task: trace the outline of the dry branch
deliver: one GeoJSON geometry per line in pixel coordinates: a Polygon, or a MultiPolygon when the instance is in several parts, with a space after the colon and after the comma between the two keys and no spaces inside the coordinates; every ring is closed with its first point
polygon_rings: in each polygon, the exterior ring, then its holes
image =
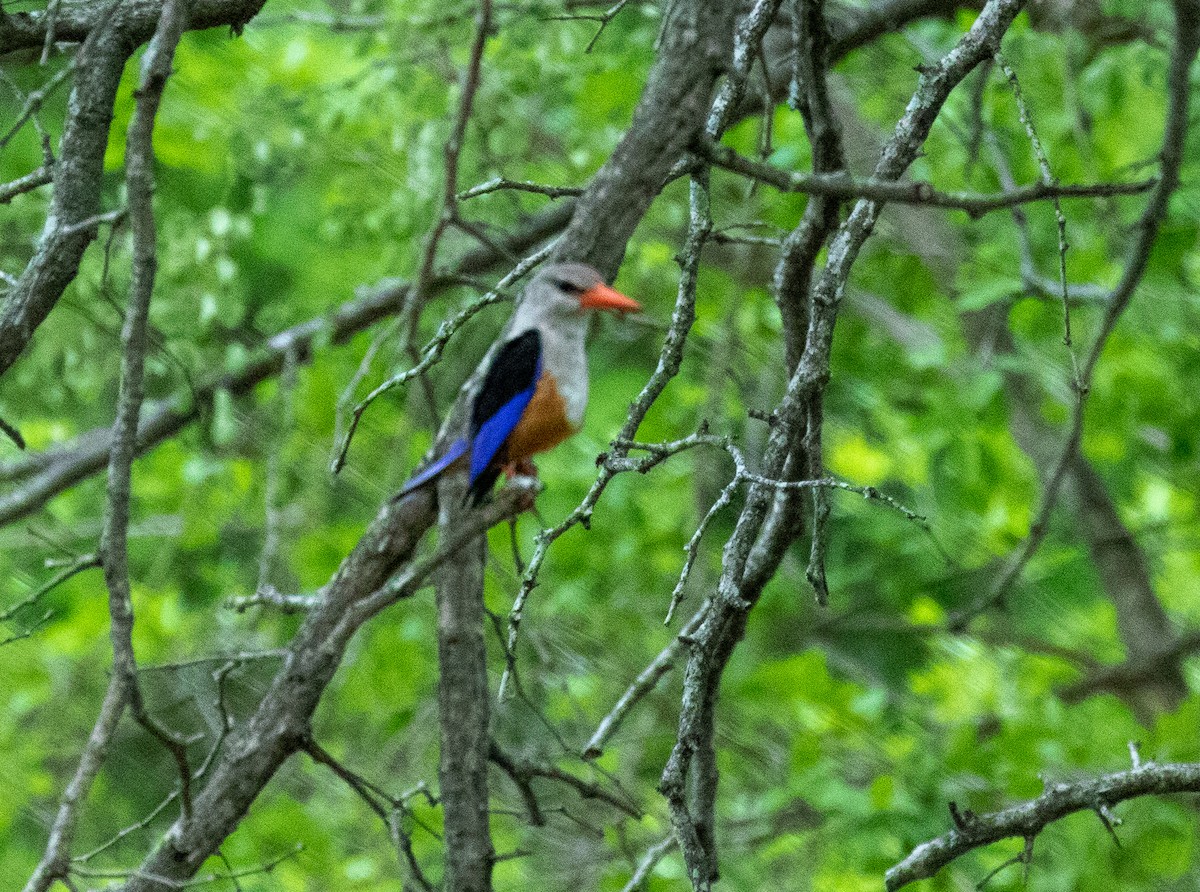
{"type": "MultiPolygon", "coordinates": [[[[660,781],[694,889],[709,890],[716,877],[716,852],[706,836],[706,811],[715,793],[715,773],[691,779],[691,790],[700,789],[689,798],[689,767],[697,757],[703,765],[712,743],[712,711],[723,670],[744,629],[747,614],[761,590],[747,590],[748,567],[753,548],[764,526],[777,489],[759,484],[752,487],[733,534],[725,548],[722,571],[714,603],[691,644],[677,741],[660,781]]],[[[764,476],[786,480],[785,466],[792,451],[794,431],[803,427],[828,378],[833,331],[841,298],[853,262],[873,228],[882,206],[875,202],[861,199],[831,242],[826,267],[814,286],[805,349],[776,413],[762,464],[764,476]]],[[[991,0],[961,41],[938,63],[924,69],[911,102],[873,173],[877,179],[894,180],[900,177],[915,158],[949,93],[983,60],[997,51],[1000,39],[1021,7],[1020,0],[991,0]]]]}
{"type": "Polygon", "coordinates": [[[185,0],[167,0],[151,47],[144,60],[137,105],[129,130],[127,181],[134,229],[134,257],[129,306],[122,335],[121,378],[109,460],[107,497],[100,553],[108,595],[114,666],[100,713],[71,782],[61,800],[45,853],[26,886],[26,892],[43,892],[56,881],[68,878],[70,851],[80,808],[103,761],[125,708],[131,708],[140,723],[172,752],[180,766],[181,798],[186,810],[190,803],[189,783],[191,776],[184,745],[149,718],[142,701],[132,640],[133,617],[127,556],[131,471],[136,449],[136,434],[143,396],[143,374],[146,346],[146,323],[156,270],[156,233],[153,206],[153,127],[161,95],[186,18],[185,0]]]}
{"type": "Polygon", "coordinates": [[[1137,195],[1151,190],[1158,182],[1157,177],[1129,183],[1060,184],[1052,181],[1042,181],[994,195],[964,192],[945,192],[924,181],[901,182],[858,177],[842,172],[824,174],[792,172],[743,157],[727,146],[702,138],[697,143],[696,150],[702,157],[716,165],[787,192],[805,193],[844,200],[859,199],[960,210],[975,218],[1026,203],[1084,198],[1102,198],[1123,195],[1137,195]]]}
{"type": "Polygon", "coordinates": [[[191,877],[235,828],[258,795],[286,759],[305,746],[311,716],[359,626],[400,598],[411,597],[435,570],[488,527],[510,515],[529,500],[530,490],[514,486],[501,491],[490,505],[474,514],[458,536],[442,544],[432,555],[415,563],[389,583],[396,568],[407,562],[435,516],[432,494],[422,491],[383,505],[376,519],[324,589],[325,599],[306,615],[304,623],[288,646],[283,665],[251,718],[232,731],[203,788],[195,797],[191,820],[178,819],[126,886],[126,892],[159,892],[160,885],[150,877],[159,876],[181,882],[191,877]]]}
{"type": "Polygon", "coordinates": [[[1145,763],[1129,771],[1110,774],[1086,781],[1050,785],[1042,796],[1020,805],[994,813],[982,815],[958,812],[952,807],[952,814],[958,814],[956,829],[917,847],[902,861],[887,871],[885,880],[887,892],[893,892],[913,882],[934,876],[941,868],[970,851],[1006,838],[1033,839],[1051,823],[1077,811],[1094,811],[1108,821],[1105,812],[1120,802],[1140,796],[1200,792],[1200,764],[1163,764],[1145,763]]]}
{"type": "MultiPolygon", "coordinates": [[[[0,56],[23,49],[42,49],[52,25],[55,42],[84,43],[104,21],[111,7],[110,3],[91,0],[62,0],[54,14],[46,12],[16,12],[0,17],[0,56]]],[[[190,4],[189,31],[225,26],[240,32],[265,4],[265,0],[195,0],[190,4]]],[[[165,5],[165,0],[122,0],[120,14],[121,29],[132,50],[149,39],[154,32],[165,5]]]]}

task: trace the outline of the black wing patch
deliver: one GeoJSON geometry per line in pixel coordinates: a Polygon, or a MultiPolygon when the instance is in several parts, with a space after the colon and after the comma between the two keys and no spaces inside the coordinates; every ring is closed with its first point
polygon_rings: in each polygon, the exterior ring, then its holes
{"type": "Polygon", "coordinates": [[[486,498],[500,473],[499,467],[504,461],[504,443],[524,412],[536,388],[541,366],[541,338],[537,330],[529,330],[506,342],[498,351],[490,366],[472,407],[471,428],[471,469],[468,500],[477,506],[486,498]]]}
{"type": "Polygon", "coordinates": [[[535,386],[541,358],[541,337],[537,330],[531,329],[509,340],[499,349],[490,366],[472,407],[471,428],[472,435],[476,434],[481,426],[513,398],[535,386]]]}

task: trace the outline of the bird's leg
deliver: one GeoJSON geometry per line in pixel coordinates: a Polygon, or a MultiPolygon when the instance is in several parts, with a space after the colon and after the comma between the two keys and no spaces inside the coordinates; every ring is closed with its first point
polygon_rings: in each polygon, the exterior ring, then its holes
{"type": "Polygon", "coordinates": [[[501,469],[505,476],[506,481],[510,481],[517,476],[523,476],[537,478],[538,472],[536,467],[529,458],[525,458],[518,461],[505,464],[501,469]]]}

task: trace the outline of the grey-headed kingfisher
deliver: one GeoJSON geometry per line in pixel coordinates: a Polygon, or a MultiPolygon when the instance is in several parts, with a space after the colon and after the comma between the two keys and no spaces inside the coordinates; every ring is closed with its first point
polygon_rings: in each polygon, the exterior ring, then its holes
{"type": "Polygon", "coordinates": [[[598,271],[577,262],[548,265],[531,280],[518,303],[503,343],[495,352],[472,403],[469,434],[453,443],[444,454],[413,476],[402,488],[400,496],[428,483],[461,458],[466,460],[469,470],[468,499],[477,505],[486,497],[500,474],[535,473],[529,458],[560,443],[581,429],[588,396],[588,376],[585,346],[588,311],[602,309],[620,312],[640,311],[641,305],[605,284],[598,271]]]}

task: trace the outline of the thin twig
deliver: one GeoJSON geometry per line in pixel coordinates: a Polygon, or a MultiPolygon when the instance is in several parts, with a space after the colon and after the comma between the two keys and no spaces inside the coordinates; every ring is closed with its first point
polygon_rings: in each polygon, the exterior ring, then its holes
{"type": "Polygon", "coordinates": [[[185,881],[174,881],[167,877],[149,874],[137,869],[98,870],[76,866],[72,868],[73,872],[84,877],[99,879],[131,880],[135,878],[144,879],[170,890],[183,890],[222,881],[227,881],[270,873],[281,864],[296,857],[304,851],[304,844],[296,843],[294,847],[281,854],[258,865],[227,872],[209,872],[185,881]]]}
{"type": "Polygon", "coordinates": [[[662,858],[677,846],[677,841],[673,834],[669,834],[659,842],[649,847],[627,883],[623,888],[622,892],[640,892],[649,876],[662,858]]]}
{"type": "Polygon", "coordinates": [[[46,10],[44,21],[46,29],[45,39],[40,58],[40,64],[44,66],[47,64],[51,50],[54,44],[55,27],[59,11],[61,0],[50,0],[49,4],[46,10]]]}
{"type": "Polygon", "coordinates": [[[599,15],[579,14],[567,14],[548,16],[550,20],[571,21],[579,20],[599,22],[599,27],[585,48],[585,52],[590,54],[609,24],[620,12],[628,4],[629,0],[618,0],[615,4],[599,15]]]}
{"type": "Polygon", "coordinates": [[[44,103],[60,84],[64,82],[71,74],[73,70],[71,66],[65,66],[39,89],[32,92],[25,96],[22,109],[8,131],[0,139],[0,152],[4,149],[11,140],[30,119],[35,116],[44,103]]]}
{"type": "Polygon", "coordinates": [[[603,719],[581,753],[585,759],[593,760],[602,755],[607,744],[632,710],[646,695],[656,687],[659,680],[668,672],[672,670],[682,648],[699,627],[710,605],[707,599],[676,636],[634,680],[603,719]]]}
{"type": "Polygon", "coordinates": [[[457,200],[463,201],[483,195],[502,190],[508,190],[521,191],[545,195],[555,199],[568,196],[578,196],[583,193],[583,189],[575,187],[560,187],[548,186],[529,181],[516,181],[501,177],[496,177],[457,194],[457,200]]]}
{"type": "Polygon", "coordinates": [[[17,179],[4,184],[0,184],[0,204],[6,204],[10,202],[17,196],[34,190],[53,181],[54,173],[53,166],[43,165],[30,173],[17,179]]]}
{"type": "Polygon", "coordinates": [[[304,751],[316,762],[327,767],[349,787],[383,822],[413,881],[425,892],[432,892],[436,888],[425,875],[416,857],[409,834],[402,827],[400,817],[408,813],[405,798],[388,796],[376,785],[344,765],[309,736],[303,744],[304,751]]]}
{"type": "MultiPolygon", "coordinates": [[[[1067,349],[1071,362],[1073,386],[1078,400],[1084,399],[1079,365],[1072,339],[1066,257],[1068,249],[1066,222],[1060,198],[1055,195],[1052,200],[1058,233],[1059,284],[1063,313],[1064,332],[1063,342],[1067,349]]],[[[1041,182],[1049,188],[1056,185],[1045,150],[1038,136],[1015,71],[1001,54],[997,53],[994,59],[1009,82],[1018,110],[1019,118],[1025,127],[1040,172],[1041,182]]]]}
{"type": "Polygon", "coordinates": [[[274,608],[285,614],[289,614],[311,610],[322,602],[322,596],[318,594],[287,594],[279,591],[272,585],[263,585],[252,595],[230,597],[223,602],[223,606],[241,613],[253,607],[260,606],[274,608]]]}
{"type": "Polygon", "coordinates": [[[941,191],[925,181],[899,181],[857,177],[839,172],[826,174],[791,172],[746,158],[727,146],[702,138],[694,147],[700,156],[718,166],[785,191],[827,196],[847,200],[866,200],[961,210],[974,219],[992,212],[1031,202],[1136,195],[1152,190],[1160,182],[1156,177],[1130,183],[1057,184],[1043,181],[996,194],[941,191]]]}
{"type": "Polygon", "coordinates": [[[74,559],[69,563],[56,575],[30,593],[20,601],[0,612],[0,622],[5,622],[12,618],[16,613],[28,606],[35,603],[55,588],[81,572],[101,566],[100,558],[94,554],[87,554],[74,559]]]}
{"type": "Polygon", "coordinates": [[[259,557],[259,569],[256,592],[275,591],[271,580],[279,557],[283,519],[283,506],[281,500],[283,469],[287,466],[283,460],[284,447],[295,423],[295,402],[294,398],[297,376],[297,358],[295,349],[285,352],[279,383],[276,406],[272,409],[271,440],[266,461],[264,495],[264,538],[259,557]]]}

